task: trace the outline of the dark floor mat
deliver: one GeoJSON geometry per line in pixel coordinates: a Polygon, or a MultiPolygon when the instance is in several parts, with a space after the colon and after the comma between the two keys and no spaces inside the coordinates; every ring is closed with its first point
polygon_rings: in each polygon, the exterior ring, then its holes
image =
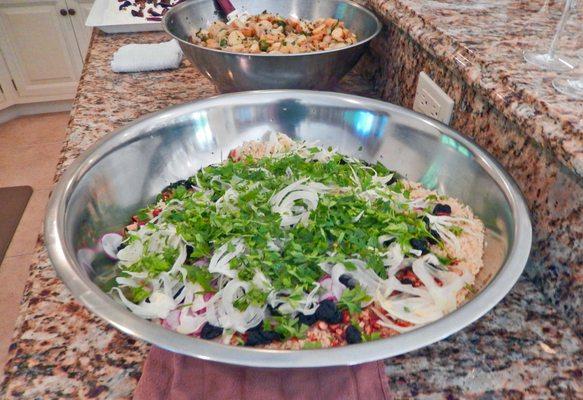
{"type": "Polygon", "coordinates": [[[29,186],[18,186],[16,187],[10,187],[0,188],[0,265],[3,259],[18,225],[25,210],[29,200],[34,190],[29,186]]]}

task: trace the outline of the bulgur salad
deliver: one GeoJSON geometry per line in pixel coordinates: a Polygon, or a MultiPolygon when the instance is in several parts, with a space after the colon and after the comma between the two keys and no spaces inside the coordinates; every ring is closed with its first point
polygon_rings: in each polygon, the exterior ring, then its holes
{"type": "Polygon", "coordinates": [[[265,11],[258,15],[244,16],[227,23],[220,21],[214,21],[207,29],[198,28],[190,36],[190,41],[194,44],[209,48],[233,52],[254,53],[287,54],[321,51],[344,47],[356,43],[357,39],[355,34],[345,27],[343,22],[337,19],[329,18],[323,18],[310,21],[288,17],[284,17],[265,11]]]}
{"type": "Polygon", "coordinates": [[[139,211],[121,234],[106,234],[101,241],[104,251],[118,263],[110,294],[137,316],[157,322],[178,333],[238,346],[256,346],[273,349],[308,349],[340,346],[392,336],[434,321],[455,310],[473,288],[475,276],[482,266],[484,227],[469,208],[453,198],[441,196],[399,176],[379,163],[371,164],[313,144],[293,141],[284,134],[269,134],[265,140],[247,142],[232,151],[226,161],[200,169],[189,179],[176,182],[165,188],[154,203],[139,211]]]}

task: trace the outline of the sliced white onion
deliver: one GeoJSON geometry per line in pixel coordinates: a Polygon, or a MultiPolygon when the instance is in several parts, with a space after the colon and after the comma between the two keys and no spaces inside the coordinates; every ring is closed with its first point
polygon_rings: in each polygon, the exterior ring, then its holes
{"type": "Polygon", "coordinates": [[[177,272],[181,274],[183,282],[186,282],[187,272],[185,268],[183,268],[184,263],[187,257],[187,251],[185,243],[181,243],[178,248],[179,249],[179,253],[171,268],[168,272],[171,275],[175,275],[177,272]]]}
{"type": "Polygon", "coordinates": [[[142,257],[144,253],[144,246],[140,240],[135,240],[123,248],[117,253],[117,257],[122,264],[127,265],[131,265],[139,261],[142,257]]]}
{"type": "Polygon", "coordinates": [[[154,292],[148,297],[149,302],[143,301],[139,304],[134,304],[126,298],[120,288],[114,287],[111,291],[116,291],[123,305],[130,309],[133,313],[143,318],[151,319],[154,318],[167,318],[168,314],[176,307],[174,300],[169,296],[162,292],[154,292]]]}
{"type": "Polygon", "coordinates": [[[213,298],[208,302],[206,315],[209,323],[227,329],[232,329],[242,333],[246,332],[247,330],[256,326],[263,320],[265,312],[265,307],[257,307],[250,304],[243,313],[234,307],[234,302],[242,295],[244,291],[249,289],[249,283],[233,279],[226,284],[224,288],[217,292],[213,298]]]}
{"type": "Polygon", "coordinates": [[[351,274],[366,291],[369,295],[373,296],[377,292],[383,288],[384,282],[374,271],[367,267],[364,261],[357,259],[349,259],[346,261],[350,262],[356,266],[356,270],[354,271],[347,270],[348,273],[351,274]]]}
{"type": "Polygon", "coordinates": [[[386,267],[388,267],[387,271],[387,275],[390,276],[394,275],[401,267],[404,260],[404,255],[399,244],[394,242],[390,244],[388,250],[384,254],[383,262],[386,267]]]}
{"type": "Polygon", "coordinates": [[[428,214],[426,215],[429,220],[430,227],[437,232],[444,241],[449,245],[453,247],[456,253],[460,253],[461,245],[459,239],[449,228],[450,228],[456,224],[464,225],[464,232],[475,236],[479,235],[479,226],[475,221],[461,217],[455,217],[444,215],[436,215],[428,214]]]}
{"type": "Polygon", "coordinates": [[[286,227],[301,223],[307,222],[309,215],[309,211],[314,210],[318,204],[318,193],[328,191],[328,187],[320,183],[307,182],[307,178],[302,178],[285,187],[271,197],[269,202],[272,207],[272,211],[281,214],[282,218],[281,226],[286,227]],[[300,199],[306,206],[299,209],[295,202],[300,199]]]}
{"type": "Polygon", "coordinates": [[[103,250],[107,256],[113,259],[117,259],[118,248],[121,244],[123,240],[122,236],[116,233],[109,233],[104,235],[101,239],[101,243],[103,250]]]}
{"type": "Polygon", "coordinates": [[[402,327],[396,324],[390,320],[384,315],[373,307],[372,309],[375,314],[379,317],[379,321],[378,323],[382,326],[389,328],[401,333],[407,332],[412,330],[416,328],[416,326],[404,327],[402,327]]]}
{"type": "Polygon", "coordinates": [[[307,315],[313,314],[316,310],[319,303],[322,299],[320,295],[321,283],[315,283],[314,288],[302,299],[290,302],[288,298],[292,291],[288,290],[272,291],[268,296],[267,301],[270,306],[277,309],[281,314],[294,314],[301,313],[307,315]]]}
{"type": "Polygon", "coordinates": [[[327,300],[331,300],[336,301],[339,299],[333,294],[332,287],[332,279],[330,276],[326,276],[325,278],[320,280],[320,284],[324,292],[320,295],[319,299],[320,301],[327,300]]]}
{"type": "Polygon", "coordinates": [[[228,188],[225,192],[222,197],[218,199],[215,203],[215,207],[217,212],[226,211],[233,211],[238,209],[235,204],[239,197],[239,193],[233,188],[228,188]]]}
{"type": "Polygon", "coordinates": [[[330,271],[331,279],[331,289],[332,293],[336,299],[340,299],[343,293],[346,289],[346,286],[340,282],[340,277],[347,272],[347,271],[344,265],[338,262],[330,271]]]}
{"type": "Polygon", "coordinates": [[[175,331],[179,323],[180,310],[172,310],[165,319],[162,320],[162,325],[164,328],[169,329],[175,331]]]}
{"type": "Polygon", "coordinates": [[[125,274],[129,275],[129,277],[121,276],[116,278],[117,285],[132,287],[136,287],[141,286],[144,279],[148,277],[148,273],[146,271],[138,272],[124,271],[125,274]]]}
{"type": "Polygon", "coordinates": [[[268,279],[264,274],[263,272],[256,268],[252,282],[256,287],[264,291],[269,291],[272,287],[271,283],[268,279]]]}
{"type": "Polygon", "coordinates": [[[457,307],[457,295],[459,291],[463,289],[466,284],[471,282],[472,276],[468,273],[461,276],[451,272],[438,270],[430,264],[439,265],[439,260],[433,254],[429,254],[413,262],[412,268],[413,272],[423,283],[427,289],[437,307],[446,314],[452,311],[457,307]],[[440,287],[436,282],[434,278],[441,280],[442,286],[440,287]]]}
{"type": "Polygon", "coordinates": [[[230,268],[229,262],[236,257],[245,251],[245,246],[242,239],[235,239],[223,245],[217,249],[211,258],[208,268],[209,272],[221,274],[230,278],[235,278],[237,274],[237,271],[230,268]],[[234,246],[234,250],[228,253],[228,250],[229,246],[234,246]]]}
{"type": "Polygon", "coordinates": [[[378,184],[384,186],[393,178],[394,174],[390,174],[385,176],[379,176],[375,174],[372,178],[372,180],[373,182],[378,184]]]}
{"type": "Polygon", "coordinates": [[[191,312],[190,308],[183,308],[180,313],[178,326],[176,328],[176,332],[183,334],[191,334],[197,332],[207,321],[206,316],[203,314],[198,315],[191,312]]]}

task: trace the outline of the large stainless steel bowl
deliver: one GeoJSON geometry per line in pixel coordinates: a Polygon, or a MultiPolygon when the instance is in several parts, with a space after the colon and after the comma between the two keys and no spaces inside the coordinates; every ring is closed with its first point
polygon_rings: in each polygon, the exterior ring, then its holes
{"type": "Polygon", "coordinates": [[[239,10],[259,15],[264,9],[285,16],[291,16],[311,20],[323,17],[331,17],[341,19],[357,36],[358,40],[356,44],[341,49],[299,54],[252,54],[228,52],[206,48],[190,43],[188,39],[195,29],[205,28],[212,22],[218,19],[213,1],[207,0],[192,0],[181,4],[171,9],[165,16],[162,23],[165,31],[178,40],[185,55],[195,66],[212,80],[221,92],[226,92],[261,89],[320,89],[329,88],[347,73],[357,62],[365,50],[369,41],[379,33],[382,26],[373,13],[353,2],[344,0],[236,0],[232,3],[239,10]]]}
{"type": "Polygon", "coordinates": [[[474,144],[447,127],[413,112],[387,103],[354,96],[323,92],[299,91],[256,91],[219,96],[170,108],[142,118],[99,141],[70,166],[53,193],[46,218],[45,237],[51,259],[58,274],[81,303],[105,320],[126,333],[172,351],[219,362],[264,367],[310,367],[360,363],[402,354],[440,340],[472,323],[495,305],[511,289],[525,266],[531,245],[531,228],[528,211],[517,187],[496,161],[474,144]],[[174,333],[132,314],[100,289],[97,283],[107,278],[114,267],[102,259],[88,257],[102,234],[121,229],[135,211],[153,200],[156,194],[169,183],[192,175],[199,167],[224,160],[230,149],[246,141],[259,138],[268,131],[282,131],[297,139],[318,140],[323,144],[336,147],[339,151],[371,161],[377,160],[430,188],[461,199],[483,220],[487,229],[484,268],[478,276],[478,294],[456,311],[439,320],[408,333],[386,339],[339,348],[317,350],[279,351],[227,346],[174,333]]]}

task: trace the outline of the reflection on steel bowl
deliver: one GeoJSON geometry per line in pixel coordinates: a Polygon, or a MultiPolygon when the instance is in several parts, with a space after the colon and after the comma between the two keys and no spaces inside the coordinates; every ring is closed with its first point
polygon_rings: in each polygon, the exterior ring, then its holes
{"type": "MultiPolygon", "coordinates": [[[[290,27],[280,26],[281,30],[288,29],[299,20],[311,21],[322,20],[324,25],[309,39],[318,41],[313,43],[320,51],[301,52],[303,46],[297,45],[297,40],[303,41],[307,36],[299,32],[295,45],[280,43],[273,35],[260,38],[254,47],[253,40],[242,39],[239,34],[245,36],[243,30],[231,32],[229,36],[223,37],[218,34],[214,37],[195,34],[201,30],[206,30],[215,22],[215,28],[220,28],[213,2],[204,0],[195,0],[178,5],[166,13],[162,22],[165,31],[178,40],[185,55],[197,68],[211,79],[221,92],[263,89],[318,89],[329,88],[337,82],[357,63],[371,41],[380,31],[382,25],[373,13],[359,5],[347,0],[286,0],[264,1],[233,1],[236,8],[251,15],[260,15],[266,8],[272,15],[278,15],[290,21],[290,27]],[[320,38],[327,41],[320,46],[320,38]],[[195,37],[197,44],[191,43],[195,37]],[[333,27],[332,31],[327,35],[328,30],[333,27]],[[339,26],[341,21],[345,28],[339,26]],[[222,51],[228,47],[230,51],[222,51]],[[248,41],[249,47],[244,46],[248,41]]],[[[244,30],[249,35],[253,34],[252,30],[244,30]]]]}
{"type": "MultiPolygon", "coordinates": [[[[382,102],[350,95],[307,91],[259,91],[225,95],[173,107],[141,119],[102,140],[70,166],[52,195],[46,218],[45,235],[50,257],[58,274],[82,304],[111,324],[126,333],[172,351],[219,362],[262,367],[309,367],[354,364],[390,357],[420,348],[456,332],[476,320],[503,298],[519,277],[526,263],[531,243],[531,227],[527,208],[515,184],[497,163],[481,149],[446,126],[408,110],[382,102]],[[102,285],[118,273],[114,262],[101,254],[102,236],[111,232],[120,232],[137,209],[154,201],[159,192],[171,183],[188,177],[201,168],[224,161],[231,150],[249,141],[260,139],[267,132],[285,132],[295,141],[318,142],[325,149],[331,146],[347,156],[361,159],[373,165],[378,161],[390,170],[398,170],[407,180],[421,183],[425,188],[456,199],[468,206],[483,223],[485,241],[483,266],[475,278],[475,293],[471,293],[460,307],[439,319],[398,335],[346,346],[296,351],[227,345],[174,332],[131,313],[103,290],[102,285]]],[[[292,209],[301,214],[301,203],[292,209]]]]}

